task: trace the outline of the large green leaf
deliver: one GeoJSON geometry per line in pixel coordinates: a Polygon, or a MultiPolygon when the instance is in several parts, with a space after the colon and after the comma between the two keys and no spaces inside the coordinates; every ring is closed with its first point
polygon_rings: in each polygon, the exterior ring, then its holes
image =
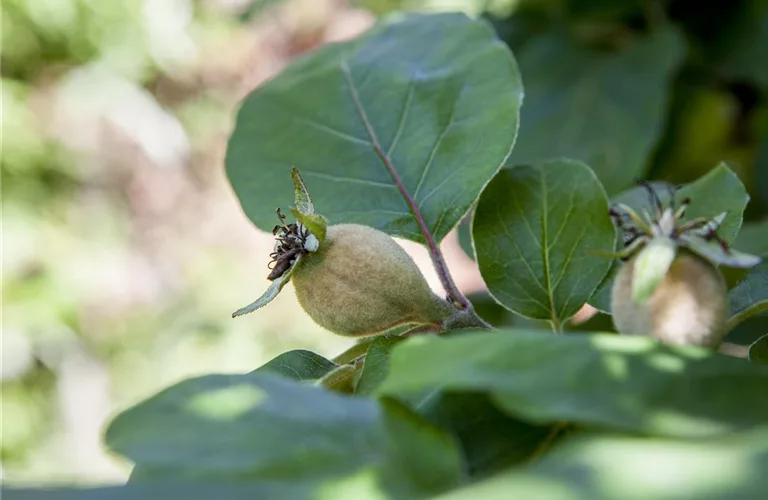
{"type": "Polygon", "coordinates": [[[272,372],[298,381],[319,379],[338,366],[335,363],[313,352],[301,349],[284,352],[255,370],[253,373],[260,372],[272,372]]]}
{"type": "Polygon", "coordinates": [[[610,195],[627,187],[637,178],[643,177],[649,156],[661,133],[666,115],[670,81],[683,56],[683,44],[680,36],[672,30],[663,30],[639,39],[618,53],[587,49],[563,35],[547,35],[531,40],[517,53],[526,91],[518,141],[506,164],[515,165],[560,156],[581,160],[592,166],[610,195]]]}
{"type": "MultiPolygon", "coordinates": [[[[731,244],[735,240],[742,223],[744,210],[749,200],[749,196],[741,180],[725,163],[721,163],[697,180],[684,186],[675,193],[676,207],[686,198],[690,198],[691,202],[683,220],[690,220],[697,217],[713,218],[722,213],[728,213],[718,229],[718,235],[731,244]]],[[[641,214],[645,210],[652,214],[652,206],[646,189],[640,186],[635,186],[612,198],[612,202],[626,204],[641,214]]],[[[589,304],[601,311],[610,314],[610,294],[614,278],[621,263],[614,261],[608,274],[590,299],[589,304]]],[[[671,185],[664,182],[654,182],[652,185],[664,205],[670,202],[671,185]]]]}
{"type": "Polygon", "coordinates": [[[479,268],[490,293],[503,305],[515,312],[531,318],[548,319],[559,322],[572,316],[592,294],[611,266],[611,260],[591,252],[596,250],[612,251],[617,232],[608,217],[608,199],[598,180],[588,166],[576,161],[560,159],[540,163],[534,166],[525,165],[503,169],[495,176],[481,195],[473,218],[472,231],[479,268]]]}
{"type": "Polygon", "coordinates": [[[146,477],[163,477],[169,480],[214,480],[244,482],[314,481],[326,484],[365,475],[389,494],[401,499],[436,493],[456,485],[460,476],[460,457],[453,439],[394,400],[377,401],[349,397],[267,373],[251,373],[246,375],[211,375],[181,382],[118,416],[108,428],[106,440],[110,448],[134,461],[146,477]]]}
{"type": "Polygon", "coordinates": [[[395,347],[390,358],[390,374],[376,392],[383,394],[412,394],[436,387],[459,391],[488,391],[498,405],[510,414],[532,422],[547,423],[565,421],[650,434],[676,436],[711,436],[764,425],[768,418],[768,399],[764,396],[768,383],[768,367],[752,364],[740,359],[720,355],[704,349],[667,346],[647,337],[632,337],[604,334],[575,334],[559,336],[536,330],[508,330],[492,332],[470,332],[445,338],[413,338],[395,347]]]}
{"type": "Polygon", "coordinates": [[[689,500],[755,499],[764,497],[768,487],[768,431],[762,430],[699,442],[641,438],[626,436],[588,434],[570,439],[554,449],[535,464],[515,469],[455,491],[436,497],[442,500],[504,500],[515,498],[558,500],[606,500],[611,499],[634,500],[689,500]]]}
{"type": "Polygon", "coordinates": [[[729,308],[731,316],[729,323],[731,329],[748,318],[764,311],[768,310],[768,261],[765,261],[749,270],[749,271],[741,282],[738,283],[729,293],[729,308]]]}
{"type": "Polygon", "coordinates": [[[409,14],[386,18],[362,36],[346,43],[330,44],[292,63],[286,70],[251,93],[241,105],[226,154],[226,171],[246,214],[260,228],[267,231],[275,224],[275,207],[287,205],[291,199],[290,166],[297,166],[312,195],[315,209],[332,223],[352,222],[365,224],[419,242],[425,242],[412,209],[418,207],[427,227],[438,241],[454,227],[507,157],[514,142],[523,92],[519,72],[509,49],[497,39],[487,22],[471,20],[463,14],[409,14]],[[413,207],[406,201],[406,193],[415,200],[413,207]]]}

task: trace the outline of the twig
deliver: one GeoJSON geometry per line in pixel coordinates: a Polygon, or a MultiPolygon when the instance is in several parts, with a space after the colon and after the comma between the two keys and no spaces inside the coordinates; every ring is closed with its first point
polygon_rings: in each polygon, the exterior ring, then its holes
{"type": "MultiPolygon", "coordinates": [[[[415,201],[405,187],[400,177],[387,154],[383,151],[376,134],[361,102],[355,86],[347,62],[343,61],[340,66],[347,82],[352,99],[365,126],[375,151],[384,164],[401,194],[405,200],[423,235],[432,261],[442,285],[451,300],[462,309],[472,310],[472,306],[468,299],[460,292],[448,270],[447,265],[437,243],[426,224],[419,208],[415,201]]],[[[491,328],[485,321],[478,317],[478,326],[491,328]]]]}

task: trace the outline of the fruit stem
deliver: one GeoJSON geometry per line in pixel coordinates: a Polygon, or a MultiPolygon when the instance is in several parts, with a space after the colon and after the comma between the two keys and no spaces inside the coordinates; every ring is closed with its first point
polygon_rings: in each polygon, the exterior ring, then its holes
{"type": "Polygon", "coordinates": [[[352,99],[369,136],[373,148],[384,164],[399,191],[404,198],[424,237],[432,261],[442,285],[451,300],[458,309],[468,311],[474,318],[477,326],[488,328],[493,328],[475,313],[471,303],[459,290],[451,276],[444,258],[437,243],[428,228],[417,204],[405,187],[399,175],[395,169],[388,155],[383,150],[360,99],[350,71],[348,66],[344,60],[340,66],[348,85],[352,99]]]}

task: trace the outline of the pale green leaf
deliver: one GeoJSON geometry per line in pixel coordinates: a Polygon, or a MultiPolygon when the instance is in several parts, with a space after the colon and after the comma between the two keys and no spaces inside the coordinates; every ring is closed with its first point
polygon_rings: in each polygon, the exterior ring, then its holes
{"type": "Polygon", "coordinates": [[[314,212],[313,204],[311,198],[297,167],[292,167],[291,172],[291,176],[294,187],[295,206],[297,210],[303,214],[310,214],[314,212]]]}
{"type": "Polygon", "coordinates": [[[658,285],[665,277],[676,255],[676,244],[668,238],[655,238],[638,253],[633,271],[632,288],[632,300],[639,304],[644,303],[653,293],[658,285]]]}
{"type": "Polygon", "coordinates": [[[299,255],[289,269],[285,271],[282,275],[271,282],[267,289],[257,300],[246,306],[239,309],[232,314],[232,318],[247,314],[265,306],[274,299],[288,282],[292,274],[301,258],[301,255],[299,255]]]}

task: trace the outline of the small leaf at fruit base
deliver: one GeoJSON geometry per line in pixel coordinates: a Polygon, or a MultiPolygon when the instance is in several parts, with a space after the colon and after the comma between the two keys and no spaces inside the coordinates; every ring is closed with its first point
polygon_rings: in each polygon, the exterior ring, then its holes
{"type": "Polygon", "coordinates": [[[389,370],[389,356],[393,347],[406,338],[395,336],[382,336],[375,339],[369,348],[365,358],[365,362],[360,380],[359,381],[355,393],[362,395],[370,395],[386,377],[389,370]]]}
{"type": "Polygon", "coordinates": [[[294,166],[291,170],[291,176],[294,187],[296,209],[303,214],[312,214],[314,210],[313,204],[311,198],[304,182],[300,175],[299,169],[294,166]]]}
{"type": "Polygon", "coordinates": [[[750,361],[763,364],[768,364],[768,333],[760,338],[750,345],[748,355],[750,361]]]}
{"type": "Polygon", "coordinates": [[[285,377],[298,381],[319,379],[330,371],[337,367],[336,364],[320,355],[310,351],[302,349],[298,349],[282,353],[269,361],[252,372],[253,373],[269,372],[279,374],[285,377]]]}
{"type": "Polygon", "coordinates": [[[275,209],[287,195],[287,171],[295,164],[311,189],[313,205],[332,223],[358,223],[422,244],[427,242],[413,209],[418,207],[425,226],[439,243],[465,214],[490,178],[499,170],[515,141],[523,92],[522,79],[511,51],[496,35],[488,22],[455,13],[398,14],[380,19],[372,28],[351,40],[322,46],[294,60],[279,74],[252,91],[242,102],[226,152],[226,172],[246,215],[262,230],[272,229],[275,209]]]}
{"type": "Polygon", "coordinates": [[[664,278],[675,257],[677,249],[675,244],[670,238],[655,238],[637,254],[633,272],[632,285],[632,299],[639,304],[644,303],[653,293],[658,285],[664,278]]]}
{"type": "Polygon", "coordinates": [[[369,488],[355,498],[427,498],[458,485],[461,475],[459,451],[451,436],[426,421],[398,402],[387,398],[376,400],[352,397],[269,373],[251,373],[243,375],[210,375],[186,380],[166,389],[118,415],[111,423],[105,436],[109,448],[133,461],[142,472],[136,481],[162,478],[167,481],[217,481],[232,484],[273,484],[312,483],[311,494],[302,498],[340,498],[329,493],[360,480],[369,488]]]}
{"type": "Polygon", "coordinates": [[[562,335],[546,334],[546,330],[510,329],[490,332],[469,331],[447,337],[428,336],[411,338],[393,348],[388,376],[375,394],[403,397],[421,394],[431,389],[467,393],[487,392],[496,406],[512,417],[536,424],[568,422],[595,429],[613,429],[649,435],[700,438],[727,435],[737,431],[761,428],[768,422],[768,399],[764,396],[768,381],[768,367],[721,355],[704,348],[668,346],[650,337],[595,333],[562,335]]]}
{"type": "Polygon", "coordinates": [[[480,271],[490,293],[498,302],[517,314],[531,318],[549,320],[557,324],[569,318],[579,310],[603,279],[611,265],[611,259],[595,254],[599,250],[612,251],[616,237],[616,230],[610,220],[607,196],[592,170],[580,161],[557,159],[537,164],[503,168],[491,181],[480,196],[472,221],[472,235],[480,271]]]}
{"type": "Polygon", "coordinates": [[[747,319],[768,309],[768,261],[764,261],[750,270],[746,275],[729,293],[729,309],[731,317],[728,321],[728,329],[731,330],[747,319]]]}
{"type": "Polygon", "coordinates": [[[288,281],[296,266],[302,257],[299,255],[289,269],[281,276],[273,280],[261,297],[252,303],[244,307],[239,309],[232,314],[232,318],[247,314],[265,306],[277,296],[288,281]]]}
{"type": "Polygon", "coordinates": [[[306,214],[294,208],[290,208],[292,213],[300,223],[306,227],[318,240],[318,244],[322,244],[325,239],[327,228],[327,219],[323,216],[317,213],[306,214]]]}

